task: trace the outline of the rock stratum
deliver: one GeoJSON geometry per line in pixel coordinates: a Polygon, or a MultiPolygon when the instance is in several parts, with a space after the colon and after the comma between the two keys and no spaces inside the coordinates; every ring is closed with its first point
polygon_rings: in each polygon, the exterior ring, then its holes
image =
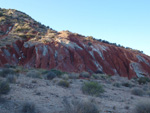
{"type": "Polygon", "coordinates": [[[150,76],[150,57],[140,52],[131,49],[127,49],[123,47],[99,41],[91,37],[87,37],[80,35],[76,33],[72,33],[68,31],[64,31],[58,32],[37,22],[29,16],[19,11],[11,9],[0,9],[0,65],[1,67],[6,64],[21,65],[25,67],[31,67],[49,69],[53,69],[53,68],[68,72],[78,72],[87,71],[91,73],[105,73],[111,75],[117,75],[130,78],[135,77],[150,76]]]}

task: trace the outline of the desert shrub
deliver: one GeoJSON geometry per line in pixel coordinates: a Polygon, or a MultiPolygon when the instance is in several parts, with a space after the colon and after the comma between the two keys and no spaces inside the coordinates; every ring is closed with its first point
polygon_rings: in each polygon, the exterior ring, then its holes
{"type": "Polygon", "coordinates": [[[89,73],[84,71],[85,72],[80,73],[80,77],[86,78],[90,78],[90,74],[89,73]]]}
{"type": "Polygon", "coordinates": [[[29,71],[26,75],[28,76],[26,77],[39,78],[41,79],[42,78],[39,72],[35,71],[29,71]]]}
{"type": "Polygon", "coordinates": [[[124,82],[123,84],[122,82],[122,86],[131,88],[132,87],[134,86],[132,84],[128,82],[124,82]]]}
{"type": "Polygon", "coordinates": [[[56,77],[58,76],[54,73],[55,72],[50,71],[45,75],[46,79],[51,80],[56,77]]]}
{"type": "Polygon", "coordinates": [[[79,78],[79,74],[77,73],[70,73],[69,76],[70,79],[78,79],[79,78]]]}
{"type": "Polygon", "coordinates": [[[100,79],[100,74],[94,74],[91,76],[95,79],[100,79]]]}
{"type": "Polygon", "coordinates": [[[104,92],[103,86],[99,84],[96,82],[88,82],[84,83],[84,85],[82,87],[82,91],[85,95],[86,94],[94,96],[100,96],[100,94],[104,92]]]}
{"type": "Polygon", "coordinates": [[[88,42],[88,45],[91,46],[93,44],[90,42],[88,42]]]}
{"type": "Polygon", "coordinates": [[[111,77],[112,76],[110,76],[106,74],[100,74],[100,77],[105,80],[111,77]]]}
{"type": "Polygon", "coordinates": [[[68,80],[69,79],[69,75],[67,74],[63,74],[62,77],[64,80],[68,80]]]}
{"type": "Polygon", "coordinates": [[[70,84],[69,83],[69,82],[65,80],[62,80],[58,82],[58,85],[64,87],[68,88],[70,84]]]}
{"type": "Polygon", "coordinates": [[[0,17],[3,16],[3,13],[0,12],[0,17]]]}
{"type": "Polygon", "coordinates": [[[54,69],[51,69],[51,71],[57,75],[58,77],[62,77],[60,76],[64,73],[62,71],[54,69]]]}
{"type": "Polygon", "coordinates": [[[97,107],[94,103],[88,101],[86,102],[76,101],[72,101],[72,103],[69,103],[65,98],[64,100],[63,103],[64,101],[64,106],[65,108],[64,113],[100,113],[97,107]]]}
{"type": "Polygon", "coordinates": [[[0,83],[0,96],[2,94],[6,94],[10,91],[10,87],[8,82],[4,81],[3,81],[1,82],[0,83]]]}
{"type": "Polygon", "coordinates": [[[135,113],[150,113],[150,101],[141,101],[143,102],[139,102],[136,106],[135,109],[135,113]]]}
{"type": "Polygon", "coordinates": [[[114,83],[113,86],[117,87],[121,87],[121,84],[119,83],[114,83]]]}
{"type": "Polygon", "coordinates": [[[0,73],[1,78],[2,77],[5,77],[9,74],[18,74],[13,70],[8,68],[4,68],[0,73]]]}
{"type": "Polygon", "coordinates": [[[146,77],[141,77],[138,79],[138,83],[141,84],[147,84],[145,83],[150,82],[150,78],[146,77]]]}
{"type": "Polygon", "coordinates": [[[136,88],[131,91],[131,93],[134,95],[141,96],[145,95],[144,94],[143,90],[136,88]]]}
{"type": "Polygon", "coordinates": [[[22,112],[25,113],[35,113],[35,105],[32,103],[27,102],[23,104],[22,108],[22,112]]]}
{"type": "Polygon", "coordinates": [[[7,82],[12,83],[16,83],[16,76],[12,74],[8,74],[7,77],[7,82]]]}

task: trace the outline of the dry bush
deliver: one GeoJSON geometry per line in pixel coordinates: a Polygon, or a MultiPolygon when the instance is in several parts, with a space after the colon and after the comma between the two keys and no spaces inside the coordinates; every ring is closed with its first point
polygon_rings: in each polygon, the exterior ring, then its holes
{"type": "Polygon", "coordinates": [[[84,71],[85,72],[80,73],[80,77],[86,78],[90,78],[90,74],[89,73],[84,71]]]}
{"type": "Polygon", "coordinates": [[[144,94],[143,90],[139,89],[140,88],[136,88],[134,89],[130,92],[134,95],[139,96],[143,96],[144,94]]]}
{"type": "Polygon", "coordinates": [[[88,102],[75,101],[75,100],[70,103],[68,102],[66,98],[65,98],[63,102],[64,102],[64,106],[65,108],[64,113],[100,113],[99,109],[97,107],[94,103],[88,101],[88,102]]]}
{"type": "Polygon", "coordinates": [[[22,113],[35,113],[35,105],[32,103],[27,102],[23,104],[22,108],[21,112],[22,110],[22,113]]]}
{"type": "Polygon", "coordinates": [[[37,78],[41,78],[40,79],[42,78],[39,72],[38,72],[34,70],[27,72],[26,76],[27,74],[27,77],[37,78]]]}
{"type": "Polygon", "coordinates": [[[79,78],[79,74],[77,73],[70,73],[69,76],[70,79],[78,79],[79,78]]]}
{"type": "Polygon", "coordinates": [[[7,82],[12,83],[16,83],[16,81],[17,77],[13,74],[8,74],[7,77],[7,82]]]}
{"type": "Polygon", "coordinates": [[[150,101],[141,101],[143,102],[139,102],[136,106],[135,109],[135,113],[150,113],[150,101]]]}

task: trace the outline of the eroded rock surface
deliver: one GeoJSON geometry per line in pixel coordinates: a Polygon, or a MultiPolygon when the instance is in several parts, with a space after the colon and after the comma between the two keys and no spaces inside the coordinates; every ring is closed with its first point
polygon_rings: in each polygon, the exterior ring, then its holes
{"type": "Polygon", "coordinates": [[[41,26],[38,30],[39,25],[30,19],[31,22],[23,20],[24,22],[24,26],[22,26],[22,32],[20,29],[16,32],[17,27],[15,27],[16,23],[10,23],[6,25],[0,25],[0,30],[4,33],[0,35],[1,44],[6,41],[8,41],[3,39],[12,39],[14,36],[19,38],[3,46],[0,46],[0,66],[4,66],[4,64],[22,65],[26,67],[31,67],[49,69],[55,68],[63,71],[72,72],[78,72],[87,71],[93,73],[98,71],[103,72],[110,75],[119,75],[125,77],[131,78],[137,76],[139,77],[144,76],[150,76],[150,57],[144,54],[138,52],[113,45],[101,42],[94,39],[88,39],[88,38],[78,34],[71,33],[67,31],[57,32],[44,27],[45,28],[42,29],[46,31],[41,31],[41,26]],[[23,28],[26,27],[28,22],[28,29],[23,28]],[[30,36],[29,33],[33,33],[30,36]],[[24,33],[25,37],[22,37],[24,33]],[[20,37],[20,33],[22,33],[21,35],[20,37]]]}

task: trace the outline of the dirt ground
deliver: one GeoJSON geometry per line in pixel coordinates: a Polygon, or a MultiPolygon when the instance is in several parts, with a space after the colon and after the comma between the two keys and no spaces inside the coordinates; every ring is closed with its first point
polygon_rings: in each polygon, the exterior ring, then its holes
{"type": "MultiPolygon", "coordinates": [[[[134,113],[134,111],[136,104],[141,102],[142,101],[146,101],[150,99],[150,97],[147,93],[150,89],[150,84],[141,85],[137,84],[134,80],[128,80],[127,78],[123,78],[116,76],[111,77],[107,78],[102,78],[98,80],[92,79],[88,80],[80,79],[70,79],[66,80],[70,83],[70,88],[65,88],[58,85],[58,82],[64,78],[55,78],[52,80],[48,80],[36,78],[27,77],[25,74],[20,74],[18,78],[17,79],[16,83],[10,84],[11,89],[9,93],[6,95],[2,95],[3,101],[1,99],[0,104],[0,113],[22,113],[21,111],[22,107],[25,102],[34,103],[36,111],[36,113],[63,113],[64,109],[64,98],[65,98],[70,102],[74,100],[85,101],[89,101],[95,103],[98,108],[100,111],[100,113],[134,113]],[[105,92],[98,97],[83,94],[81,89],[84,82],[88,82],[89,81],[95,81],[104,86],[105,92]],[[146,93],[142,96],[136,96],[131,93],[132,89],[135,89],[133,88],[139,88],[141,89],[146,93]],[[118,83],[120,84],[126,82],[132,84],[132,87],[126,87],[122,85],[117,87],[112,84],[118,83]]],[[[7,78],[4,78],[0,77],[0,80],[4,80],[7,78]]]]}

